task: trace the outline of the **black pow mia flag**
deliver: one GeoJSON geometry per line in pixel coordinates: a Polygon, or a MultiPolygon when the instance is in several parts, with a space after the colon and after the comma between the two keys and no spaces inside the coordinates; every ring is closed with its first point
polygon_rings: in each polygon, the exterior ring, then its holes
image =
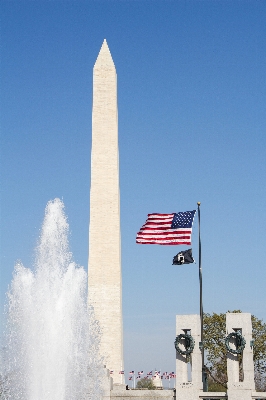
{"type": "Polygon", "coordinates": [[[173,264],[171,265],[181,265],[185,264],[194,263],[195,261],[192,255],[192,249],[187,249],[189,250],[182,251],[177,254],[173,259],[173,264]]]}

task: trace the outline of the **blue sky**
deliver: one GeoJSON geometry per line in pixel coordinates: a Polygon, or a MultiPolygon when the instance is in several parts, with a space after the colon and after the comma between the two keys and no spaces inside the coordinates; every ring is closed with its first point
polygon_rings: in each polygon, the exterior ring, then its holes
{"type": "MultiPolygon", "coordinates": [[[[125,370],[175,370],[175,314],[199,313],[198,264],[185,267],[171,266],[173,256],[185,247],[142,245],[135,244],[136,233],[150,212],[168,213],[195,209],[197,201],[201,201],[202,262],[203,270],[203,305],[206,312],[223,312],[234,309],[252,313],[266,321],[265,225],[266,128],[266,2],[260,1],[1,1],[1,179],[1,314],[4,308],[4,299],[16,260],[20,259],[27,266],[31,265],[47,201],[56,197],[63,199],[71,228],[71,248],[76,262],[87,267],[88,243],[92,96],[92,70],[103,40],[107,39],[117,70],[118,86],[121,212],[125,370]]],[[[193,234],[193,253],[197,259],[197,219],[193,234]]]]}

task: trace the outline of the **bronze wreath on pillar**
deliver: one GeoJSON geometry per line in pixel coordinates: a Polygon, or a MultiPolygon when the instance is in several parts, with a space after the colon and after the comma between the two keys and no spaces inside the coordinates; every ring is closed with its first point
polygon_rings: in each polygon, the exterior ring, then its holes
{"type": "Polygon", "coordinates": [[[232,332],[226,337],[225,342],[226,347],[228,352],[232,353],[233,354],[238,354],[242,353],[245,347],[246,342],[244,338],[241,334],[240,332],[232,332]],[[230,339],[232,339],[232,338],[236,339],[236,349],[232,349],[229,344],[230,339]]]}
{"type": "Polygon", "coordinates": [[[181,334],[177,336],[174,343],[176,351],[180,354],[185,355],[190,355],[193,351],[195,344],[195,342],[192,336],[188,334],[181,334]],[[185,339],[185,350],[180,349],[179,344],[181,339],[185,339]]]}

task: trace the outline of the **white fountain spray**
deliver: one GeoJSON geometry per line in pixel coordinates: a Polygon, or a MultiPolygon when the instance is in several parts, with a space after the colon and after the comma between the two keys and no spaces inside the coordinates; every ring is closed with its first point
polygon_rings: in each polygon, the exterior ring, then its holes
{"type": "Polygon", "coordinates": [[[14,275],[8,295],[7,311],[8,315],[6,354],[5,358],[7,382],[5,398],[15,400],[97,400],[101,398],[102,361],[97,353],[100,339],[99,327],[93,316],[93,310],[87,307],[87,276],[85,270],[74,263],[68,245],[68,232],[69,228],[64,211],[64,203],[58,199],[47,203],[40,239],[37,249],[34,271],[24,267],[21,263],[16,263],[14,275]]]}

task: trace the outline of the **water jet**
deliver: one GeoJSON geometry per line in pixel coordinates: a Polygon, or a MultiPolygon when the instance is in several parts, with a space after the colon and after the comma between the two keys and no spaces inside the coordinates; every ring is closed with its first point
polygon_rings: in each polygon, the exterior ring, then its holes
{"type": "Polygon", "coordinates": [[[87,275],[83,267],[76,265],[69,250],[68,237],[69,227],[64,210],[64,204],[59,198],[47,203],[39,242],[36,249],[35,261],[32,269],[24,267],[21,262],[17,262],[10,287],[7,296],[7,318],[5,364],[5,373],[7,377],[5,398],[15,400],[93,400],[101,398],[102,391],[101,382],[103,374],[103,363],[98,351],[100,340],[100,330],[92,308],[87,306],[87,275]]]}

